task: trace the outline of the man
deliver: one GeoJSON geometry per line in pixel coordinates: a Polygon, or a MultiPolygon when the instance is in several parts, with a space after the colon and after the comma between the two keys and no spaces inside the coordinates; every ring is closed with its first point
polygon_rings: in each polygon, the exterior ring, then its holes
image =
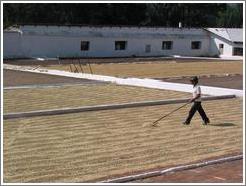
{"type": "Polygon", "coordinates": [[[193,96],[190,100],[190,102],[194,102],[189,112],[189,114],[185,122],[182,123],[185,125],[189,125],[191,120],[194,115],[197,110],[201,116],[203,120],[203,124],[206,125],[209,123],[210,123],[210,121],[202,107],[201,102],[201,89],[199,85],[198,84],[198,77],[196,76],[190,80],[193,85],[193,96]]]}

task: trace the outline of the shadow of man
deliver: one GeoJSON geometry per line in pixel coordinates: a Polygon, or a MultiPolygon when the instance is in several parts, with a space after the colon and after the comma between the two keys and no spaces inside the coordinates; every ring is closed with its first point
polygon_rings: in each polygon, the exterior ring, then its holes
{"type": "Polygon", "coordinates": [[[224,127],[237,126],[233,123],[228,123],[230,122],[226,123],[222,123],[210,124],[211,126],[215,126],[224,127]]]}

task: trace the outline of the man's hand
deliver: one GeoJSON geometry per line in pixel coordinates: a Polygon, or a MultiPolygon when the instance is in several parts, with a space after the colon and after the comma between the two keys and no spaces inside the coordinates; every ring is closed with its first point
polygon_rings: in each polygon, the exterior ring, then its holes
{"type": "Polygon", "coordinates": [[[188,101],[191,103],[195,101],[195,100],[196,99],[192,98],[188,101]]]}

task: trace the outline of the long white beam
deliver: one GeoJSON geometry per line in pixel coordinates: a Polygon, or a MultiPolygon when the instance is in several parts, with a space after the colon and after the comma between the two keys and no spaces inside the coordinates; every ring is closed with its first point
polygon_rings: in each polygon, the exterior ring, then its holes
{"type": "Polygon", "coordinates": [[[210,165],[211,165],[228,162],[233,161],[240,160],[244,157],[243,156],[242,154],[239,155],[231,156],[217,159],[200,162],[192,164],[184,165],[173,167],[166,169],[153,171],[141,173],[139,174],[135,174],[127,176],[110,179],[104,180],[100,182],[102,183],[121,183],[134,181],[142,179],[150,178],[151,177],[164,175],[170,173],[187,170],[204,167],[210,165]]]}
{"type": "MultiPolygon", "coordinates": [[[[66,71],[47,69],[43,69],[34,67],[20,66],[5,64],[4,64],[3,68],[6,69],[23,71],[27,72],[31,72],[45,74],[61,76],[65,77],[69,77],[85,79],[95,80],[115,83],[117,84],[124,85],[137,86],[142,87],[159,89],[186,92],[192,92],[192,85],[185,84],[179,83],[163,82],[163,81],[145,78],[144,79],[136,78],[121,78],[109,76],[91,74],[81,73],[75,73],[66,71]]],[[[230,95],[234,95],[238,97],[243,97],[244,94],[242,90],[224,88],[205,86],[201,86],[202,92],[204,94],[215,96],[230,95]]]]}

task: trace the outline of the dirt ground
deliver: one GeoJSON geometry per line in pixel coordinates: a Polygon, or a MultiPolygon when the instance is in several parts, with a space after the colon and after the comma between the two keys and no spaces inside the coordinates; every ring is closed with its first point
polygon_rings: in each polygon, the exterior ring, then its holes
{"type": "Polygon", "coordinates": [[[152,89],[142,87],[126,86],[107,83],[109,84],[88,84],[84,85],[79,84],[62,86],[56,86],[34,87],[22,88],[11,87],[11,89],[6,89],[3,91],[4,99],[4,113],[29,111],[42,110],[52,109],[69,108],[85,106],[91,106],[108,104],[131,103],[129,102],[147,101],[160,100],[171,99],[175,99],[190,98],[190,93],[166,90],[152,89]],[[28,98],[28,102],[26,101],[28,98]]]}
{"type": "MultiPolygon", "coordinates": [[[[25,119],[4,121],[4,152],[5,180],[27,182],[54,182],[58,181],[77,182],[93,180],[101,176],[118,174],[128,170],[142,170],[142,166],[154,168],[159,166],[168,159],[174,163],[178,164],[206,158],[208,155],[212,157],[233,152],[241,152],[242,148],[242,103],[238,100],[228,100],[223,102],[219,101],[204,104],[211,117],[212,124],[207,127],[201,126],[200,118],[195,116],[192,125],[187,127],[181,125],[182,117],[187,114],[188,110],[184,110],[173,118],[171,117],[161,123],[157,130],[150,130],[141,124],[148,123],[177,107],[177,105],[147,108],[123,110],[112,112],[101,112],[25,119]],[[106,130],[97,130],[100,126],[106,130]],[[162,140],[168,139],[168,143],[162,140]],[[193,147],[188,146],[193,143],[193,147]],[[134,148],[128,146],[132,144],[134,148]],[[232,115],[228,115],[229,111],[232,115]]],[[[136,181],[140,183],[160,183],[183,182],[187,183],[220,182],[242,182],[242,160],[195,169],[136,181]]],[[[99,83],[96,81],[86,80],[14,71],[4,70],[4,86],[12,86],[42,84],[50,84],[99,83]]],[[[203,85],[242,89],[242,75],[236,75],[225,77],[202,77],[199,82],[203,85]]],[[[189,79],[166,79],[167,81],[189,83],[189,79]]],[[[235,73],[241,69],[236,67],[235,73]]]]}
{"type": "MultiPolygon", "coordinates": [[[[193,62],[200,62],[198,61],[205,62],[203,61],[210,62],[224,62],[225,60],[221,59],[199,59],[186,58],[188,59],[180,58],[175,58],[169,57],[171,58],[165,57],[167,58],[159,57],[146,57],[134,58],[132,57],[128,58],[124,57],[126,58],[85,58],[77,59],[79,58],[73,59],[61,59],[49,60],[41,61],[33,59],[23,59],[11,60],[13,59],[8,60],[4,60],[4,63],[14,64],[23,65],[38,65],[42,64],[46,65],[55,64],[64,64],[79,63],[84,64],[88,63],[93,64],[99,64],[118,63],[140,63],[159,62],[165,62],[163,63],[170,62],[180,63],[193,62]]],[[[230,61],[231,60],[226,60],[227,62],[233,62],[236,60],[230,61]]]]}
{"type": "MultiPolygon", "coordinates": [[[[220,87],[224,88],[241,89],[242,91],[243,87],[243,75],[237,74],[238,75],[228,76],[215,77],[217,76],[211,77],[199,77],[199,83],[200,85],[209,86],[220,87]]],[[[190,78],[188,77],[186,78],[179,78],[175,79],[169,78],[161,78],[159,79],[167,82],[182,83],[190,84],[190,78]]]]}
{"type": "Polygon", "coordinates": [[[84,79],[80,79],[65,77],[52,75],[48,75],[40,74],[29,72],[24,72],[12,70],[5,70],[7,69],[3,70],[3,85],[4,87],[11,86],[33,85],[55,84],[73,84],[77,83],[86,84],[91,83],[96,84],[94,83],[99,83],[99,81],[96,81],[84,79]]]}
{"type": "Polygon", "coordinates": [[[195,115],[190,126],[185,126],[181,124],[189,110],[189,106],[183,109],[169,117],[161,121],[157,127],[148,127],[152,122],[158,118],[180,106],[180,104],[148,107],[91,112],[27,118],[4,120],[3,128],[4,136],[4,179],[9,182],[88,182],[111,175],[116,175],[161,167],[173,166],[183,164],[232,153],[241,153],[243,145],[243,124],[242,101],[238,99],[229,99],[204,102],[203,106],[206,110],[211,122],[208,126],[203,126],[201,119],[198,114],[195,115]]]}
{"type": "MultiPolygon", "coordinates": [[[[121,77],[126,78],[124,77],[153,78],[166,78],[173,77],[192,76],[196,75],[198,76],[211,75],[215,75],[220,76],[218,75],[235,74],[243,74],[243,62],[201,62],[203,61],[193,62],[180,63],[172,62],[157,62],[149,61],[149,63],[145,62],[146,63],[120,63],[112,64],[114,63],[106,64],[96,64],[86,65],[82,67],[85,73],[90,73],[90,68],[94,74],[112,76],[117,77],[121,77]]],[[[71,71],[70,65],[67,64],[63,65],[46,65],[41,68],[47,69],[51,69],[67,71],[71,71]]],[[[80,70],[79,64],[76,69],[80,70]]]]}

